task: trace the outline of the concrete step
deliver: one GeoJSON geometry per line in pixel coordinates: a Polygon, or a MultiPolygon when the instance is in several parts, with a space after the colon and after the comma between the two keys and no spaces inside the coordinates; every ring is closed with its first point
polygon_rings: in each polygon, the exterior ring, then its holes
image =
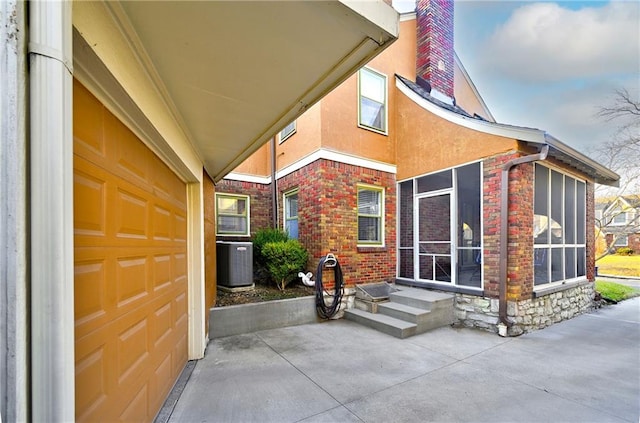
{"type": "Polygon", "coordinates": [[[378,313],[375,314],[353,308],[355,309],[346,310],[344,317],[347,319],[401,339],[414,335],[416,332],[417,324],[398,319],[390,316],[378,313]]]}
{"type": "Polygon", "coordinates": [[[387,302],[378,304],[378,313],[390,316],[398,319],[417,324],[424,323],[429,319],[430,311],[420,308],[412,307],[404,304],[393,302],[387,302]]]}
{"type": "Polygon", "coordinates": [[[390,301],[406,305],[411,307],[420,308],[426,310],[432,310],[440,308],[449,308],[453,309],[454,299],[454,295],[426,290],[417,288],[407,287],[401,287],[399,291],[391,293],[389,297],[390,301]]]}

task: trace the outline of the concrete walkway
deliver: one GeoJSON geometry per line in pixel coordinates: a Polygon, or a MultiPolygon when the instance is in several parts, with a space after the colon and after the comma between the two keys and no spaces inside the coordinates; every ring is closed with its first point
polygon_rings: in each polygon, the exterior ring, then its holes
{"type": "Polygon", "coordinates": [[[443,328],[403,340],[389,336],[344,320],[279,329],[218,339],[210,343],[205,358],[197,362],[182,394],[169,418],[171,422],[474,422],[638,422],[640,415],[640,297],[516,338],[501,338],[493,334],[467,329],[443,328]]]}

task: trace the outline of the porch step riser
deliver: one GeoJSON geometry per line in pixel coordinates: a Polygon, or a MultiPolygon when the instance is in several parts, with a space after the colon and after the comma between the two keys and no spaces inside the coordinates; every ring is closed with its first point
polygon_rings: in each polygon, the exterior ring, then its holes
{"type": "Polygon", "coordinates": [[[412,336],[416,334],[417,325],[388,316],[370,313],[357,309],[346,310],[344,316],[347,319],[395,337],[403,339],[412,336]]]}
{"type": "Polygon", "coordinates": [[[419,325],[425,323],[429,320],[431,315],[430,311],[424,309],[412,307],[397,303],[392,302],[389,302],[378,305],[378,313],[390,316],[392,317],[419,325]]]}

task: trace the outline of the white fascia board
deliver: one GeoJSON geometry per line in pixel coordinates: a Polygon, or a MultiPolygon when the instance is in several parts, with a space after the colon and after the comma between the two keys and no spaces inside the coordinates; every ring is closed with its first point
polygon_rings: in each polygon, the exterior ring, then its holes
{"type": "Polygon", "coordinates": [[[589,166],[601,175],[612,180],[617,184],[619,183],[619,175],[587,156],[581,153],[549,134],[545,133],[545,142],[555,149],[589,166]]]}
{"type": "Polygon", "coordinates": [[[518,140],[542,144],[546,144],[545,132],[537,129],[517,127],[495,123],[467,117],[443,108],[436,105],[423,98],[408,87],[396,76],[396,86],[402,93],[421,107],[437,116],[455,124],[474,130],[485,133],[518,140]]]}
{"type": "Polygon", "coordinates": [[[394,165],[363,158],[343,153],[325,149],[319,149],[295,162],[285,167],[276,173],[276,179],[279,179],[304,167],[320,159],[324,159],[342,163],[390,173],[395,174],[397,173],[397,167],[394,165]]]}
{"type": "Polygon", "coordinates": [[[373,32],[367,35],[381,45],[385,42],[381,38],[390,36],[398,38],[399,34],[399,14],[393,7],[380,0],[371,1],[353,0],[339,0],[339,2],[376,26],[373,32]],[[387,32],[384,35],[379,33],[381,30],[387,32]]]}
{"type": "Polygon", "coordinates": [[[271,177],[267,177],[248,174],[239,173],[235,172],[232,172],[223,177],[224,180],[233,180],[237,181],[255,183],[267,185],[271,183],[271,177]]]}
{"type": "Polygon", "coordinates": [[[401,13],[400,16],[400,22],[401,22],[418,19],[417,18],[417,14],[414,10],[413,12],[409,12],[401,13]]]}

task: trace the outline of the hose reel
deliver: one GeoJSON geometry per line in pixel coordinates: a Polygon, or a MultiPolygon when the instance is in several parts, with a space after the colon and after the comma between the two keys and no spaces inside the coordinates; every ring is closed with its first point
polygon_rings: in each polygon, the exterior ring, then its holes
{"type": "Polygon", "coordinates": [[[316,300],[316,309],[319,316],[324,319],[330,319],[338,312],[344,292],[344,284],[342,271],[339,262],[333,254],[329,253],[324,257],[320,259],[317,270],[315,284],[316,292],[315,296],[316,300]],[[334,295],[325,290],[322,281],[324,267],[334,270],[334,295]],[[325,295],[333,298],[328,306],[325,301],[325,295]]]}

